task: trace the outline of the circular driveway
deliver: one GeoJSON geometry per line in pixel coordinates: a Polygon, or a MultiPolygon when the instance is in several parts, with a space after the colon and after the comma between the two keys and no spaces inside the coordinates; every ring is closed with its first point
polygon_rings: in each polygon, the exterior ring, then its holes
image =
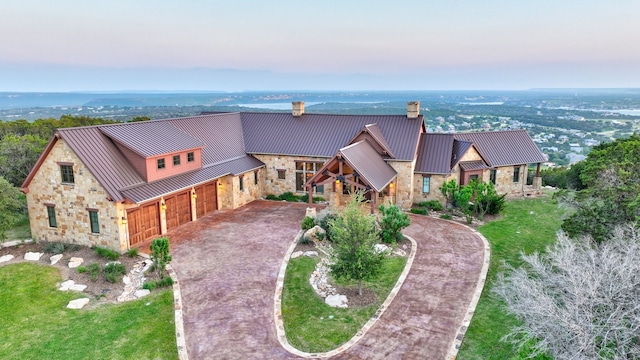
{"type": "MultiPolygon", "coordinates": [[[[289,245],[297,233],[307,205],[259,200],[235,210],[218,211],[168,232],[171,242],[172,264],[178,276],[182,297],[185,338],[190,359],[289,359],[298,358],[282,348],[277,339],[273,316],[273,298],[280,265],[289,245]]],[[[411,215],[412,225],[402,232],[416,239],[418,247],[412,268],[399,293],[384,314],[361,340],[335,359],[411,359],[415,358],[444,359],[457,333],[477,285],[484,258],[483,241],[469,229],[457,224],[428,217],[411,215]]]]}

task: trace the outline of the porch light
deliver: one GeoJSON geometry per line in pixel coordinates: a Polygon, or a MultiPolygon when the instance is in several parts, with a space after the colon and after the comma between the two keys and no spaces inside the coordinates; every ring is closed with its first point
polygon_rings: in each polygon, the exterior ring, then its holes
{"type": "Polygon", "coordinates": [[[121,224],[126,225],[127,223],[127,218],[125,218],[124,215],[121,219],[121,224]]]}
{"type": "Polygon", "coordinates": [[[223,186],[221,182],[218,182],[218,189],[220,189],[221,190],[223,186]]]}
{"type": "Polygon", "coordinates": [[[391,188],[395,187],[394,186],[394,183],[390,183],[389,186],[391,188]]]}
{"type": "Polygon", "coordinates": [[[162,211],[166,210],[166,205],[164,201],[162,201],[161,204],[161,210],[164,210],[162,211]]]}
{"type": "Polygon", "coordinates": [[[336,179],[335,183],[338,184],[340,184],[340,180],[338,179],[336,179]]]}
{"type": "Polygon", "coordinates": [[[193,192],[192,193],[192,198],[195,199],[197,198],[197,195],[195,191],[193,192]]]}

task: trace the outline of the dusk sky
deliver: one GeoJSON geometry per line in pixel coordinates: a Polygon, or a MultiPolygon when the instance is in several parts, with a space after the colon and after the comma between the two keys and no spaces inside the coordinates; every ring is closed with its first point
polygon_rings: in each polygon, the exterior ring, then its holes
{"type": "Polygon", "coordinates": [[[100,1],[59,0],[0,0],[0,91],[111,91],[134,90],[418,90],[491,89],[640,87],[640,1],[546,0],[529,1],[497,0],[471,1],[347,1],[343,0],[305,1],[118,0],[100,1]]]}

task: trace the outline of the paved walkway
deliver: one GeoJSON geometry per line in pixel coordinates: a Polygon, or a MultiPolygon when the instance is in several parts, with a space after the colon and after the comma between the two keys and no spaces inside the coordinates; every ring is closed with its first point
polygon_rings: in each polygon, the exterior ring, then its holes
{"type": "MultiPolygon", "coordinates": [[[[280,263],[304,216],[307,205],[264,201],[256,201],[235,211],[219,211],[170,232],[174,268],[178,276],[182,293],[184,325],[188,353],[191,359],[286,359],[297,358],[280,347],[277,339],[273,317],[273,297],[280,263]]],[[[479,238],[463,226],[426,217],[412,216],[412,225],[404,231],[418,242],[418,251],[410,273],[397,297],[381,318],[357,344],[336,359],[444,359],[473,294],[483,262],[483,244],[479,238]]]]}

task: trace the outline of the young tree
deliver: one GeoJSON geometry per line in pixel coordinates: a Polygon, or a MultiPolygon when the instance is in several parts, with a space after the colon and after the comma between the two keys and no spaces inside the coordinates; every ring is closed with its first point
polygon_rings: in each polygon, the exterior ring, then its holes
{"type": "Polygon", "coordinates": [[[376,278],[380,273],[385,257],[384,253],[376,253],[374,246],[378,238],[374,216],[366,214],[360,204],[365,201],[363,192],[355,192],[351,200],[335,219],[330,220],[329,224],[334,241],[334,247],[333,262],[330,266],[331,273],[338,279],[357,280],[358,284],[359,295],[362,295],[362,281],[376,278]]]}
{"type": "Polygon", "coordinates": [[[534,355],[545,353],[557,359],[639,359],[640,353],[640,232],[635,225],[616,228],[608,240],[598,244],[589,239],[573,240],[563,234],[558,236],[558,242],[543,254],[522,255],[525,266],[518,268],[507,266],[507,274],[499,274],[492,291],[505,301],[507,311],[521,320],[523,324],[512,329],[505,339],[520,347],[533,345],[534,355]]]}
{"type": "Polygon", "coordinates": [[[402,240],[401,230],[409,226],[410,222],[409,216],[401,211],[399,207],[393,204],[389,204],[388,206],[382,205],[378,208],[381,214],[380,225],[380,235],[383,241],[387,243],[394,243],[402,240]]]}
{"type": "Polygon", "coordinates": [[[7,230],[11,228],[20,217],[21,214],[24,214],[26,205],[24,201],[24,195],[16,188],[0,175],[0,240],[5,239],[7,230]]]}
{"type": "Polygon", "coordinates": [[[173,259],[169,254],[169,239],[165,237],[153,239],[150,249],[152,253],[151,258],[153,262],[153,266],[156,271],[162,280],[164,277],[164,272],[166,265],[173,259]]]}
{"type": "Polygon", "coordinates": [[[473,220],[474,208],[474,204],[470,203],[474,194],[474,187],[473,183],[468,185],[463,186],[453,194],[457,205],[464,214],[466,218],[467,223],[471,224],[473,220]]]}
{"type": "Polygon", "coordinates": [[[453,212],[453,204],[455,197],[455,195],[458,190],[458,185],[455,179],[453,179],[447,182],[444,182],[440,188],[441,191],[446,200],[446,206],[450,206],[449,207],[453,212]]]}

